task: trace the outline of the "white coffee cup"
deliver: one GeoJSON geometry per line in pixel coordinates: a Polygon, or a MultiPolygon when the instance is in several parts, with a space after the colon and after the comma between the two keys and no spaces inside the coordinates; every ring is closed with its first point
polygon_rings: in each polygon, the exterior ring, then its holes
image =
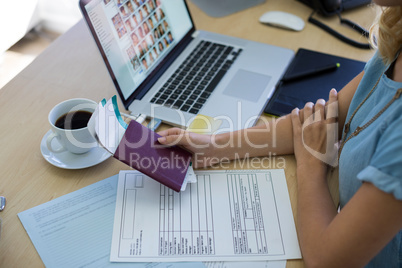
{"type": "Polygon", "coordinates": [[[78,98],[64,101],[56,105],[50,112],[48,116],[49,123],[50,123],[52,132],[47,139],[47,146],[48,150],[54,153],[60,153],[66,151],[76,154],[82,154],[87,152],[96,146],[97,146],[97,143],[88,130],[88,126],[76,129],[66,129],[55,126],[57,120],[65,114],[78,111],[85,111],[93,113],[97,107],[97,103],[88,99],[78,98]],[[55,137],[60,144],[60,146],[53,146],[56,145],[52,142],[55,137]]]}

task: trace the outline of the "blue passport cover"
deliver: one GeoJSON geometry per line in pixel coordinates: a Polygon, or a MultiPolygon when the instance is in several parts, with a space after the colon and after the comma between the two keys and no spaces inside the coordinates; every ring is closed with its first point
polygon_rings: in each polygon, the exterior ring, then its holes
{"type": "Polygon", "coordinates": [[[323,73],[313,76],[309,76],[299,80],[284,82],[280,82],[277,87],[274,94],[263,111],[271,115],[280,116],[288,114],[296,107],[303,108],[305,104],[310,101],[314,102],[320,98],[327,100],[329,95],[329,91],[333,88],[339,91],[351,80],[364,69],[365,62],[359,61],[318,52],[301,48],[299,49],[290,65],[285,73],[284,77],[306,71],[310,69],[314,69],[331,64],[340,63],[340,67],[333,71],[323,73]]]}

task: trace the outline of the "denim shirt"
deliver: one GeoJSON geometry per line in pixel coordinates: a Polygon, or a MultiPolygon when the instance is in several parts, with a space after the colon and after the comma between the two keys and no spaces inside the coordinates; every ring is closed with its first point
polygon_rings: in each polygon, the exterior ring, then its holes
{"type": "MultiPolygon", "coordinates": [[[[339,162],[339,181],[340,203],[341,210],[357,191],[364,181],[371,183],[379,189],[387,193],[391,193],[397,200],[402,200],[402,95],[376,120],[367,128],[351,139],[344,145],[339,162]]],[[[402,83],[391,80],[383,73],[389,68],[384,63],[377,52],[365,67],[365,73],[358,87],[350,105],[346,121],[347,123],[351,115],[380,78],[377,88],[358,111],[351,122],[350,131],[346,134],[347,138],[358,126],[362,126],[376,115],[394,96],[397,90],[402,87],[402,83]]],[[[376,256],[370,262],[366,267],[402,267],[402,231],[399,232],[390,243],[376,256]]]]}

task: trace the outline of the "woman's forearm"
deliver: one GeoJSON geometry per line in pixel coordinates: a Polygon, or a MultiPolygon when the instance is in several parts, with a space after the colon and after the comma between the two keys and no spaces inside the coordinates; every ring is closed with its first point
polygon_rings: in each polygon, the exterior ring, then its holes
{"type": "Polygon", "coordinates": [[[324,245],[326,229],[337,214],[336,207],[331,197],[326,179],[326,166],[321,166],[313,169],[310,167],[306,166],[304,167],[297,167],[297,173],[298,191],[297,198],[297,221],[299,241],[301,245],[304,260],[309,267],[317,267],[315,264],[320,261],[319,258],[324,256],[320,253],[320,249],[324,245]]]}
{"type": "Polygon", "coordinates": [[[264,124],[259,125],[254,127],[233,132],[218,134],[215,139],[216,146],[215,151],[217,157],[226,157],[230,159],[258,156],[292,154],[293,152],[293,144],[292,125],[290,116],[284,116],[280,118],[270,120],[264,124]]]}

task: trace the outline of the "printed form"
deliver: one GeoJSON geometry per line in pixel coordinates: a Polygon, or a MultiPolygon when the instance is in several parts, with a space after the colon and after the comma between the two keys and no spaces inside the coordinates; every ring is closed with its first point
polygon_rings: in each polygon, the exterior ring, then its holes
{"type": "Polygon", "coordinates": [[[186,191],[177,193],[138,172],[139,171],[120,171],[117,193],[115,216],[110,261],[115,262],[146,262],[150,261],[165,262],[192,261],[245,261],[280,260],[301,258],[285,177],[283,170],[262,170],[196,171],[197,183],[188,184],[186,191]]]}
{"type": "MultiPolygon", "coordinates": [[[[132,268],[184,268],[188,267],[205,268],[203,262],[182,263],[114,263],[110,263],[110,249],[115,209],[116,192],[118,180],[118,174],[40,205],[19,213],[18,215],[32,242],[46,267],[51,268],[70,268],[74,267],[89,268],[119,268],[123,267],[132,268]]],[[[276,265],[276,263],[269,263],[269,265],[276,265]]],[[[215,266],[219,268],[224,268],[224,266],[215,266]]]]}

